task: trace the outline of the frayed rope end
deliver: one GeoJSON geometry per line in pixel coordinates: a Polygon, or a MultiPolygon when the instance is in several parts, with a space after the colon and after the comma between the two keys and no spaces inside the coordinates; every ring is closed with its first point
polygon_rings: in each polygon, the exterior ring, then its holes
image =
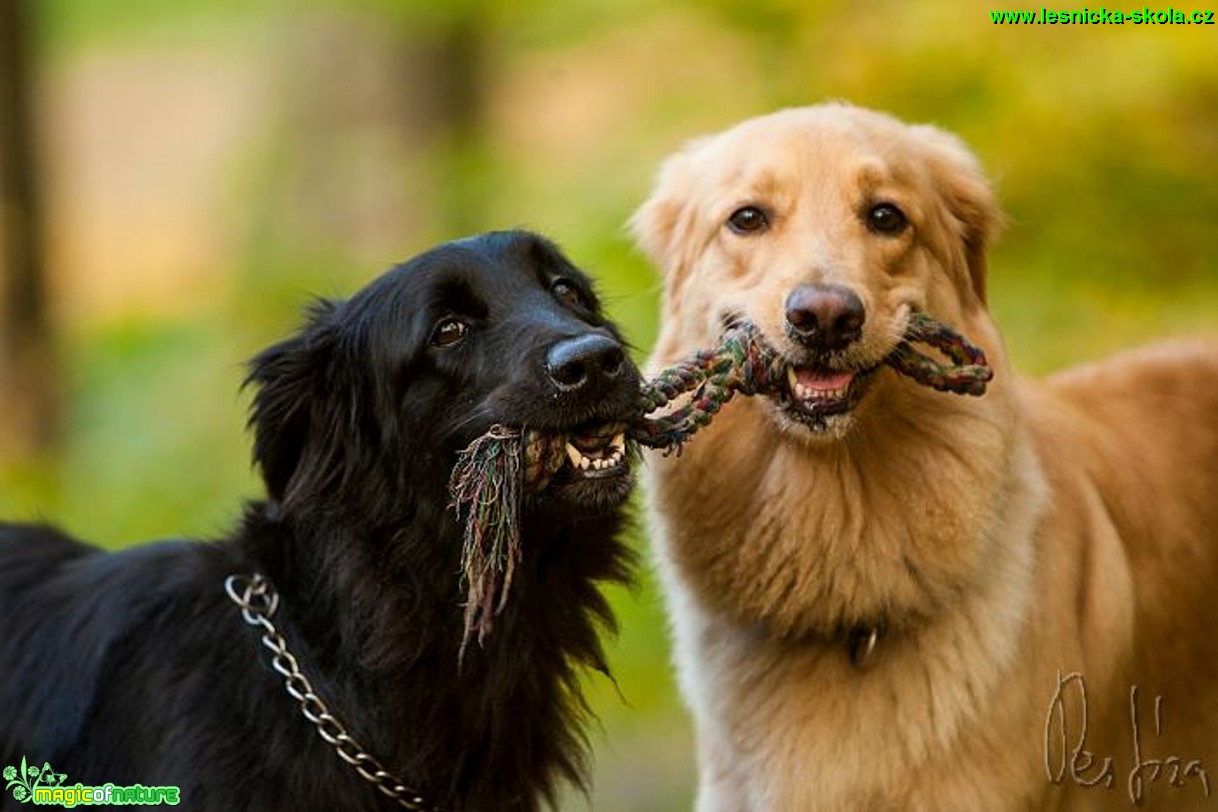
{"type": "Polygon", "coordinates": [[[449,482],[452,506],[463,526],[463,545],[461,559],[461,574],[466,593],[464,609],[464,629],[459,655],[460,662],[471,639],[475,636],[480,646],[492,629],[494,618],[505,606],[516,567],[522,555],[519,520],[519,506],[523,477],[524,443],[521,432],[497,424],[460,452],[449,482]]]}

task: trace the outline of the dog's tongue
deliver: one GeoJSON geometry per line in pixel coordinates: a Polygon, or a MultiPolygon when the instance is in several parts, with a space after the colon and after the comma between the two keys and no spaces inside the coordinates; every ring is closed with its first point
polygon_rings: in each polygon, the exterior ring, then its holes
{"type": "Polygon", "coordinates": [[[854,377],[854,373],[850,371],[839,372],[817,371],[806,367],[794,369],[796,380],[801,386],[819,391],[831,391],[841,389],[849,385],[854,377]]]}

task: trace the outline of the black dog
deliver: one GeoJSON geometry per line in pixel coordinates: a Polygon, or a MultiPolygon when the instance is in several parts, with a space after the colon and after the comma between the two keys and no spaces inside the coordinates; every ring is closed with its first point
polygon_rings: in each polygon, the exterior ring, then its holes
{"type": "Polygon", "coordinates": [[[321,699],[368,753],[424,800],[416,808],[451,810],[534,810],[553,798],[559,780],[583,780],[586,755],[578,667],[605,668],[597,631],[613,623],[597,582],[625,580],[630,556],[616,539],[632,477],[619,445],[568,451],[574,461],[597,458],[604,466],[566,464],[543,491],[527,499],[521,518],[523,553],[507,605],[483,645],[472,644],[458,665],[463,633],[460,527],[448,504],[447,482],[458,451],[496,423],[576,437],[638,414],[640,380],[614,326],[603,317],[587,279],[548,242],[527,232],[499,232],[443,245],[392,270],[347,301],[318,303],[299,334],[263,352],[252,362],[254,457],[264,477],[269,499],[252,504],[230,539],[214,543],[161,542],[110,555],[40,526],[0,524],[0,766],[48,763],[72,785],[179,786],[182,808],[209,810],[381,810],[395,806],[323,741],[269,664],[271,655],[225,590],[227,576],[265,573],[279,594],[274,623],[321,699]]]}

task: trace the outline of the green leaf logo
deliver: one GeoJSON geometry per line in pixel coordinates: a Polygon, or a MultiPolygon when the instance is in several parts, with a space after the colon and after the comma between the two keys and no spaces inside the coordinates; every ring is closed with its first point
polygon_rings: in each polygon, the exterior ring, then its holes
{"type": "Polygon", "coordinates": [[[41,768],[27,764],[27,759],[23,755],[20,767],[5,766],[0,774],[6,782],[5,790],[11,790],[15,800],[22,802],[32,799],[35,788],[42,786],[48,787],[62,786],[67,778],[66,774],[56,773],[46,761],[41,768]]]}

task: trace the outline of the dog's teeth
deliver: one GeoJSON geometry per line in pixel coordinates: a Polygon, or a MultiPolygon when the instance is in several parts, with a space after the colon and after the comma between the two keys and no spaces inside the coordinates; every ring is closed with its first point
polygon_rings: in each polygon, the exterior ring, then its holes
{"type": "Polygon", "coordinates": [[[794,393],[798,386],[797,376],[794,367],[790,366],[787,366],[787,377],[790,389],[794,393]]]}
{"type": "Polygon", "coordinates": [[[569,442],[565,444],[565,450],[573,468],[581,471],[610,469],[618,465],[623,461],[625,453],[625,432],[620,432],[613,439],[607,447],[599,452],[595,458],[586,455],[569,442]]]}
{"type": "Polygon", "coordinates": [[[845,398],[849,390],[848,386],[835,389],[821,389],[797,383],[791,387],[791,394],[798,401],[826,401],[837,400],[845,398]]]}

